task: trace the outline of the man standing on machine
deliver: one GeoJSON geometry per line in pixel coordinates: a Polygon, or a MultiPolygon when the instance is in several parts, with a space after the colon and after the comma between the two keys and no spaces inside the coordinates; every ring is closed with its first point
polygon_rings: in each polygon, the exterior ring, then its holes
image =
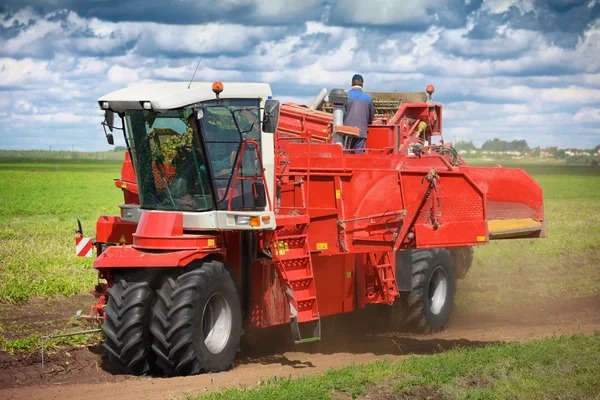
{"type": "Polygon", "coordinates": [[[368,125],[373,122],[374,114],[374,107],[372,99],[370,95],[363,92],[364,81],[362,75],[356,74],[352,77],[352,88],[348,93],[348,102],[345,106],[344,119],[344,125],[356,127],[360,129],[360,137],[352,138],[348,148],[354,149],[357,154],[361,153],[366,146],[367,130],[368,125]]]}

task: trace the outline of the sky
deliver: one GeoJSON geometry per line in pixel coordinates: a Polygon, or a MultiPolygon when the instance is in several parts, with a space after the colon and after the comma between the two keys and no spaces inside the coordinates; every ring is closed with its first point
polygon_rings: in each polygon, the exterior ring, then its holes
{"type": "MultiPolygon", "coordinates": [[[[423,91],[427,84],[435,85],[434,100],[443,103],[443,133],[445,141],[471,140],[477,145],[495,137],[505,140],[525,139],[530,146],[548,146],[590,148],[600,144],[600,0],[402,0],[163,0],[159,2],[143,0],[3,0],[0,5],[0,149],[109,150],[100,124],[104,116],[96,101],[103,94],[134,84],[157,81],[189,81],[200,59],[195,81],[253,81],[270,83],[275,98],[309,105],[321,88],[349,87],[353,73],[363,74],[366,91],[423,91]]],[[[116,146],[124,143],[116,134],[116,146]]]]}

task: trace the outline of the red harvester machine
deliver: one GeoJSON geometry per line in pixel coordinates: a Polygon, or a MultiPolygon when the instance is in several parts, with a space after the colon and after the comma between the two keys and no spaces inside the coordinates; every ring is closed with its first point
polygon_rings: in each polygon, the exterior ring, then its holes
{"type": "Polygon", "coordinates": [[[111,359],[128,372],[140,375],[156,369],[173,376],[226,370],[232,365],[244,326],[259,328],[290,323],[295,343],[319,340],[322,316],[350,312],[370,304],[391,305],[401,298],[408,304],[406,323],[424,331],[440,330],[447,321],[452,307],[456,278],[464,278],[472,262],[472,247],[496,239],[544,237],[545,231],[542,190],[522,169],[469,167],[449,144],[431,141],[442,131],[442,107],[424,93],[371,93],[380,115],[369,128],[366,151],[358,155],[344,148],[344,142],[357,131],[342,124],[347,91],[332,89],[328,103],[321,107],[322,95],[310,108],[294,104],[279,105],[266,83],[162,83],[130,87],[102,97],[98,103],[106,112],[105,128],[114,129],[114,113],[120,117],[128,151],[117,187],[123,189],[126,203],[121,206],[121,217],[102,217],[97,221],[95,266],[101,280],[95,291],[100,300],[95,309],[104,318],[105,347],[111,359]],[[313,329],[309,337],[303,337],[304,325],[313,329]]]}

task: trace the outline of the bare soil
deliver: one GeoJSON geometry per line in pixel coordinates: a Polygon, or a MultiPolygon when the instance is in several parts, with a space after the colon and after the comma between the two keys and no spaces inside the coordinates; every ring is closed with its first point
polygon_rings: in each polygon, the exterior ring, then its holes
{"type": "MultiPolygon", "coordinates": [[[[527,306],[520,305],[488,311],[455,308],[446,330],[432,335],[413,335],[376,321],[377,309],[369,308],[350,314],[324,318],[321,342],[293,346],[288,326],[247,331],[243,337],[242,350],[232,371],[188,377],[165,378],[157,377],[137,377],[119,374],[111,365],[99,344],[64,350],[47,355],[45,368],[41,369],[41,357],[39,353],[10,355],[0,353],[0,399],[41,399],[58,398],[97,399],[116,398],[125,399],[146,398],[155,399],[170,398],[233,386],[251,386],[273,377],[292,377],[320,373],[354,363],[363,363],[383,359],[399,359],[409,354],[433,354],[456,347],[479,347],[498,342],[523,341],[555,335],[579,333],[590,334],[600,330],[600,295],[527,306]]],[[[37,333],[51,332],[55,329],[63,329],[77,309],[87,310],[94,301],[93,296],[77,296],[69,299],[31,303],[27,306],[1,306],[0,311],[0,324],[4,327],[18,328],[20,324],[37,333]]],[[[418,388],[409,393],[400,393],[398,398],[438,398],[439,393],[421,393],[418,388]]],[[[385,392],[369,398],[387,398],[385,392]]]]}

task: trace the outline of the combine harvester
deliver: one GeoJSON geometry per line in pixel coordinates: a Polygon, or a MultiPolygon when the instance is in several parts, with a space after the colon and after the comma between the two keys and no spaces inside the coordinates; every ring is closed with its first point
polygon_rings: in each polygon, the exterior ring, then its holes
{"type": "Polygon", "coordinates": [[[406,324],[425,332],[442,329],[452,309],[456,278],[464,278],[472,262],[472,246],[486,244],[495,239],[545,237],[542,189],[521,169],[469,167],[448,143],[431,141],[442,132],[442,105],[431,101],[432,86],[424,93],[372,93],[381,114],[369,128],[366,151],[360,155],[344,149],[343,143],[357,128],[342,126],[346,90],[333,89],[323,107],[324,90],[310,107],[273,101],[269,84],[219,83],[159,83],[125,88],[98,99],[105,114],[105,134],[112,145],[115,113],[120,118],[128,150],[117,187],[123,189],[126,204],[121,205],[121,217],[99,217],[95,240],[85,238],[79,229],[78,248],[94,243],[99,283],[94,292],[100,301],[92,309],[104,320],[105,347],[111,359],[131,374],[159,371],[171,376],[228,370],[234,361],[243,327],[258,328],[290,323],[295,344],[320,340],[322,317],[352,311],[370,304],[393,305],[399,298],[407,302],[406,324]]]}

